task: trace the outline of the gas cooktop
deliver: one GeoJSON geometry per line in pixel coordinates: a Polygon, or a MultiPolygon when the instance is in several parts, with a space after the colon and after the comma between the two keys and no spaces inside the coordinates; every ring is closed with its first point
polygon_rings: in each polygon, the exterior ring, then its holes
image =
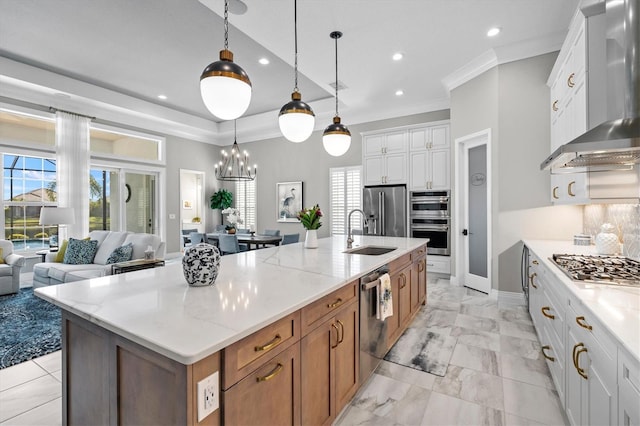
{"type": "Polygon", "coordinates": [[[620,256],[589,255],[553,254],[551,260],[571,278],[575,281],[604,284],[630,286],[640,286],[640,262],[632,259],[620,256]]]}

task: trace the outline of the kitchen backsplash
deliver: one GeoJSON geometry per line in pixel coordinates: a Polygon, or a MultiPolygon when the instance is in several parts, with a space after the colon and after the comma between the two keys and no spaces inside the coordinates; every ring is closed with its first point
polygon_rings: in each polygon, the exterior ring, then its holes
{"type": "Polygon", "coordinates": [[[603,223],[611,223],[615,228],[619,238],[623,245],[623,255],[640,260],[640,204],[593,204],[584,206],[583,215],[584,233],[592,236],[592,241],[595,241],[595,236],[600,232],[600,228],[603,223]]]}

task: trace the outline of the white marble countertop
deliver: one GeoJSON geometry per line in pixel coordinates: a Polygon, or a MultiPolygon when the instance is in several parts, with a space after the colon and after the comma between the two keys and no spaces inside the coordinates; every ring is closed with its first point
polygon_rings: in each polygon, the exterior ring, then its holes
{"type": "Polygon", "coordinates": [[[185,280],[180,262],[157,268],[39,288],[35,290],[36,295],[64,309],[104,328],[185,365],[194,363],[208,356],[371,271],[427,243],[429,239],[386,237],[354,236],[354,245],[377,245],[398,247],[393,252],[376,256],[345,254],[346,236],[319,239],[319,249],[305,249],[301,243],[245,252],[229,256],[223,256],[219,274],[214,285],[206,287],[190,287],[185,280]]]}
{"type": "Polygon", "coordinates": [[[524,242],[544,263],[554,276],[564,284],[568,290],[580,300],[584,306],[602,322],[609,332],[631,355],[640,361],[640,287],[635,287],[582,283],[572,280],[558,267],[550,259],[553,254],[597,254],[594,246],[577,246],[565,241],[557,241],[525,240],[524,242]]]}

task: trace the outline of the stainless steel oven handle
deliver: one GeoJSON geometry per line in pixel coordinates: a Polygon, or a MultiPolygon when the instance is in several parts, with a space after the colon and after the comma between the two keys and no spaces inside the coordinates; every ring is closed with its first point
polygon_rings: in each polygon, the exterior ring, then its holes
{"type": "Polygon", "coordinates": [[[426,230],[443,231],[447,231],[449,230],[449,226],[441,225],[443,226],[423,226],[425,225],[415,226],[415,225],[410,228],[413,230],[426,230]]]}
{"type": "Polygon", "coordinates": [[[449,202],[449,198],[447,197],[414,197],[409,200],[413,203],[447,203],[449,202]]]}
{"type": "Polygon", "coordinates": [[[366,291],[377,287],[380,283],[380,279],[375,279],[377,280],[364,284],[361,285],[361,289],[362,291],[366,291]]]}

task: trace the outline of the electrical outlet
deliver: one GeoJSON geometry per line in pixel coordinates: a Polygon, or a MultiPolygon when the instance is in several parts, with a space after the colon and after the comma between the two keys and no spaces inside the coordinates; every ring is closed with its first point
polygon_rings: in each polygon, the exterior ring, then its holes
{"type": "Polygon", "coordinates": [[[197,383],[198,421],[199,422],[218,409],[219,405],[219,374],[218,371],[205,378],[197,383]]]}
{"type": "Polygon", "coordinates": [[[176,214],[169,214],[169,219],[176,219],[176,214]]]}

